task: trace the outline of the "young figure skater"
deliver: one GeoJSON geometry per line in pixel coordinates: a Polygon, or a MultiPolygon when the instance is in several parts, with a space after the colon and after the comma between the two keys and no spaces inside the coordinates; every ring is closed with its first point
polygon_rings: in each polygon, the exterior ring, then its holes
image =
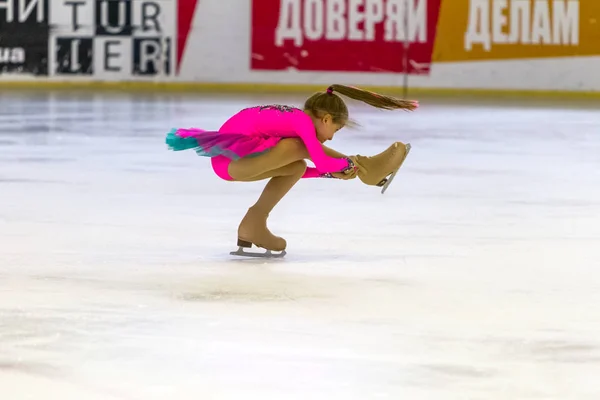
{"type": "Polygon", "coordinates": [[[280,251],[279,257],[285,255],[286,240],[271,233],[267,227],[267,220],[271,211],[301,178],[325,178],[352,179],[358,176],[366,185],[383,186],[389,175],[395,173],[401,166],[410,148],[409,144],[396,142],[383,152],[373,157],[347,156],[323,145],[327,141],[332,139],[337,132],[349,122],[348,108],[338,93],[378,108],[390,110],[399,109],[411,111],[418,107],[418,102],[393,98],[354,87],[335,84],[330,86],[326,91],[315,93],[305,101],[303,109],[282,105],[268,105],[252,107],[242,110],[228,119],[218,131],[207,131],[195,128],[185,129],[174,129],[167,134],[166,142],[172,151],[194,149],[198,155],[210,157],[213,169],[217,176],[225,180],[246,182],[270,179],[256,203],[247,211],[238,228],[238,252],[230,254],[272,256],[271,251],[280,251]],[[267,254],[243,253],[242,248],[251,249],[252,245],[266,249],[267,254]],[[314,167],[307,167],[306,158],[314,162],[314,167]]]}

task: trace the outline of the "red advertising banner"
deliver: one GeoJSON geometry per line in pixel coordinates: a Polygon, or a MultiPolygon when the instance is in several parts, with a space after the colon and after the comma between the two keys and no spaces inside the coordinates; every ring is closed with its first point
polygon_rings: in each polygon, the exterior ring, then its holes
{"type": "Polygon", "coordinates": [[[431,63],[441,0],[253,0],[252,15],[251,70],[277,70],[294,69],[308,71],[321,71],[428,74],[431,63]]]}

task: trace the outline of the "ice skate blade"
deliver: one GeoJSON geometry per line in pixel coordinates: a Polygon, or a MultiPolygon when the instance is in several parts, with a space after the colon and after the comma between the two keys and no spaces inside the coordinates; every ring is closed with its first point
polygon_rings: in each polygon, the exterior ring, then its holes
{"type": "Polygon", "coordinates": [[[383,180],[380,184],[376,185],[382,187],[381,194],[383,195],[386,191],[399,171],[407,157],[411,149],[411,146],[408,142],[406,145],[406,153],[404,158],[397,169],[395,169],[393,173],[387,178],[383,180]]]}
{"type": "Polygon", "coordinates": [[[266,250],[266,252],[262,253],[246,252],[242,246],[239,246],[238,250],[230,252],[230,255],[246,257],[257,258],[263,258],[267,259],[274,258],[283,258],[287,254],[285,250],[278,253],[274,253],[270,250],[266,250]]]}

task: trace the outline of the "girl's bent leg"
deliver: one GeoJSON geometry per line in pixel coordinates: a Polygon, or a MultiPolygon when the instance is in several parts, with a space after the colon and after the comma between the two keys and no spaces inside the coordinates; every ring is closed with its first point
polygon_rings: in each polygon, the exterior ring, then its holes
{"type": "Polygon", "coordinates": [[[303,142],[299,139],[293,138],[283,139],[275,146],[267,152],[253,157],[247,157],[233,161],[229,164],[228,171],[230,176],[237,181],[250,181],[259,180],[256,178],[262,176],[262,178],[276,175],[271,174],[276,170],[298,161],[308,158],[308,152],[303,142]]]}
{"type": "MultiPolygon", "coordinates": [[[[305,174],[307,167],[304,159],[309,159],[309,154],[304,144],[300,139],[291,138],[282,140],[268,152],[255,157],[249,157],[234,161],[229,164],[228,173],[234,180],[248,182],[271,178],[265,187],[259,198],[253,206],[248,209],[238,228],[238,245],[249,248],[252,244],[269,250],[280,251],[286,249],[287,243],[283,238],[273,235],[267,227],[267,220],[270,213],[281,200],[305,174]]],[[[331,150],[325,147],[325,151],[331,150]]],[[[342,153],[336,153],[343,157],[342,153]]]]}
{"type": "MultiPolygon", "coordinates": [[[[233,180],[246,182],[255,181],[282,175],[287,175],[286,170],[287,166],[296,161],[311,158],[303,142],[299,139],[293,138],[288,139],[283,139],[274,147],[266,153],[255,157],[249,157],[234,161],[230,161],[228,172],[233,180]]],[[[347,156],[328,147],[323,145],[324,152],[330,157],[343,158],[347,156]]],[[[303,176],[307,178],[319,177],[321,175],[316,169],[312,168],[303,176]]],[[[343,179],[351,179],[355,177],[353,173],[352,176],[343,176],[343,179]]]]}
{"type": "Polygon", "coordinates": [[[248,179],[240,180],[242,182],[253,182],[275,177],[286,176],[292,175],[299,168],[299,163],[306,166],[306,162],[303,160],[299,160],[287,165],[276,169],[271,171],[266,172],[248,179]]]}
{"type": "Polygon", "coordinates": [[[303,159],[287,166],[288,175],[272,177],[265,187],[259,198],[253,207],[261,210],[266,213],[270,213],[279,202],[299,180],[306,170],[306,163],[303,159]]]}
{"type": "Polygon", "coordinates": [[[306,170],[306,162],[302,159],[279,169],[279,173],[285,173],[285,175],[279,175],[271,178],[257,201],[248,211],[241,222],[238,228],[238,244],[245,247],[250,247],[252,243],[257,246],[270,250],[281,251],[285,249],[287,245],[285,239],[272,234],[267,227],[266,222],[270,212],[299,180],[306,170]]]}

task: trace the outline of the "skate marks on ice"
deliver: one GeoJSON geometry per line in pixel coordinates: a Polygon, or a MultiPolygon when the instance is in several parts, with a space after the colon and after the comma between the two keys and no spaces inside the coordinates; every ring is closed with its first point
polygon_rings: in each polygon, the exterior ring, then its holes
{"type": "Polygon", "coordinates": [[[73,364],[81,366],[98,360],[98,354],[103,351],[110,353],[110,323],[107,328],[99,324],[94,328],[88,325],[95,318],[92,314],[76,307],[72,309],[54,306],[51,293],[45,293],[47,306],[29,307],[29,297],[15,296],[23,298],[22,305],[16,308],[0,307],[0,386],[4,398],[15,400],[58,398],[65,400],[93,399],[98,400],[116,400],[121,398],[109,395],[109,391],[98,383],[77,379],[78,369],[73,369],[73,364]]]}
{"type": "Polygon", "coordinates": [[[59,398],[61,400],[78,400],[82,399],[91,400],[126,400],[127,397],[123,397],[105,393],[101,393],[105,390],[89,385],[83,385],[43,376],[36,376],[18,372],[2,372],[0,369],[0,385],[4,394],[8,394],[7,399],[14,400],[49,399],[59,398]]]}
{"type": "Polygon", "coordinates": [[[359,271],[351,272],[343,277],[341,265],[325,271],[320,265],[306,264],[293,270],[287,269],[279,265],[254,265],[228,269],[227,272],[218,274],[190,276],[184,281],[172,282],[168,287],[169,296],[188,302],[201,303],[235,303],[253,307],[258,306],[263,303],[296,303],[296,307],[302,308],[311,304],[336,304],[347,301],[353,302],[359,292],[366,297],[387,292],[390,296],[401,291],[414,288],[413,282],[392,278],[369,276],[359,271]]]}
{"type": "Polygon", "coordinates": [[[480,397],[475,396],[472,398],[536,398],[553,399],[572,398],[566,393],[578,393],[582,396],[573,398],[594,400],[594,383],[580,382],[578,389],[569,390],[569,383],[561,390],[562,377],[557,379],[555,384],[543,384],[543,380],[562,371],[570,371],[569,376],[573,377],[580,373],[577,379],[582,378],[591,372],[589,368],[600,364],[600,354],[596,345],[577,341],[576,339],[554,340],[545,337],[541,332],[537,338],[524,339],[516,336],[504,335],[500,333],[493,337],[482,339],[475,338],[469,339],[454,337],[428,337],[427,342],[436,343],[436,347],[442,346],[465,349],[473,354],[481,353],[470,360],[460,357],[458,351],[455,358],[443,357],[425,357],[413,360],[407,367],[409,372],[405,385],[425,388],[435,382],[438,389],[445,393],[468,386],[470,395],[481,393],[480,397]],[[510,364],[519,359],[518,369],[522,375],[515,371],[510,371],[510,364]],[[531,382],[540,384],[537,390],[528,391],[525,389],[531,382]],[[503,355],[496,358],[496,362],[484,362],[485,358],[499,354],[503,355]],[[469,362],[480,357],[479,362],[469,362]],[[525,397],[515,396],[516,392],[525,397]],[[505,385],[501,382],[511,381],[505,385]]]}
{"type": "Polygon", "coordinates": [[[196,302],[232,302],[249,304],[267,302],[282,302],[306,300],[334,299],[340,296],[351,299],[359,292],[364,293],[374,287],[378,291],[398,292],[415,285],[400,272],[406,268],[396,261],[380,262],[375,266],[367,259],[362,263],[328,259],[325,263],[321,257],[293,256],[285,259],[237,258],[230,260],[224,260],[217,257],[203,258],[203,262],[195,262],[188,256],[184,262],[169,265],[170,273],[146,277],[148,283],[160,281],[160,290],[173,298],[196,302]]]}
{"type": "Polygon", "coordinates": [[[354,263],[369,263],[396,260],[403,263],[404,258],[393,254],[385,255],[362,255],[347,253],[334,253],[333,250],[329,251],[315,252],[305,248],[289,248],[285,250],[283,255],[273,253],[272,257],[264,256],[258,252],[251,256],[249,251],[245,251],[245,254],[239,254],[238,251],[230,252],[227,257],[224,252],[222,255],[216,255],[210,259],[216,261],[221,261],[225,264],[233,262],[236,263],[242,262],[259,264],[264,262],[273,263],[295,263],[318,262],[337,262],[346,261],[354,263]]]}
{"type": "MultiPolygon", "coordinates": [[[[362,265],[366,267],[375,263],[393,264],[398,268],[405,268],[409,266],[410,260],[423,259],[436,260],[463,259],[467,256],[458,251],[453,244],[444,244],[433,249],[414,244],[419,235],[401,234],[394,234],[387,231],[382,234],[369,234],[363,237],[348,237],[348,241],[361,245],[349,246],[346,239],[338,242],[325,245],[328,235],[311,233],[310,230],[299,229],[292,232],[283,232],[289,241],[283,257],[274,252],[272,257],[262,256],[267,251],[261,248],[244,249],[246,253],[254,252],[257,256],[242,256],[236,251],[227,252],[227,248],[222,246],[217,248],[213,247],[208,248],[203,252],[199,251],[196,259],[199,263],[208,262],[218,263],[225,266],[230,263],[270,264],[299,265],[306,263],[345,263],[349,265],[362,265]],[[383,248],[380,243],[387,243],[383,248]],[[322,236],[323,240],[318,239],[322,236]]],[[[445,236],[424,235],[423,239],[431,240],[446,239],[445,236]]],[[[406,226],[413,224],[418,225],[418,222],[405,222],[406,226]]],[[[332,231],[331,235],[336,236],[332,231]]]]}
{"type": "MultiPolygon", "coordinates": [[[[32,376],[39,376],[54,379],[62,377],[61,373],[57,371],[56,367],[48,363],[48,364],[32,361],[26,361],[15,358],[9,358],[7,355],[0,352],[0,374],[13,373],[24,374],[32,376]]],[[[5,340],[3,337],[3,343],[5,340]]]]}
{"type": "Polygon", "coordinates": [[[571,335],[569,331],[551,330],[553,331],[540,332],[540,337],[536,339],[526,339],[514,337],[496,338],[481,339],[481,343],[487,346],[489,345],[500,346],[506,353],[517,357],[528,358],[537,362],[544,363],[552,363],[565,365],[574,364],[586,365],[589,364],[597,364],[600,368],[600,342],[594,343],[588,340],[580,339],[571,335]]]}
{"type": "MultiPolygon", "coordinates": [[[[69,117],[57,125],[68,123],[75,134],[60,144],[54,135],[45,135],[57,145],[6,147],[3,177],[14,179],[65,179],[65,185],[5,184],[0,203],[7,205],[0,227],[0,299],[0,393],[8,399],[49,398],[95,400],[98,393],[122,394],[119,399],[211,398],[312,399],[432,398],[598,400],[597,372],[600,368],[597,285],[594,267],[598,194],[592,175],[598,136],[590,125],[585,149],[571,128],[559,129],[570,134],[545,141],[544,126],[582,120],[561,112],[533,115],[518,133],[504,123],[517,115],[493,114],[492,119],[470,108],[435,110],[411,120],[408,136],[420,149],[396,178],[409,190],[392,190],[381,196],[375,189],[345,183],[335,190],[321,182],[302,182],[279,208],[272,229],[290,241],[285,259],[241,259],[230,255],[240,212],[260,190],[221,186],[208,167],[193,157],[170,157],[160,145],[164,125],[219,124],[204,116],[231,112],[232,104],[214,111],[211,97],[198,113],[198,104],[184,103],[187,121],[161,100],[150,115],[124,103],[101,100],[93,125],[69,117]],[[289,211],[306,202],[337,202],[341,195],[346,200],[335,213],[318,209],[303,217],[289,211]],[[112,149],[113,136],[135,134],[131,116],[152,125],[125,149],[112,149]],[[34,163],[62,149],[60,156],[78,154],[77,171],[65,162],[34,163]],[[147,168],[143,185],[138,173],[137,168],[147,168]],[[202,182],[215,182],[215,190],[207,191],[202,182]],[[124,211],[122,204],[137,205],[124,211]]],[[[396,122],[388,120],[363,139],[348,143],[349,151],[369,143],[374,154],[390,140],[396,122]]]]}
{"type": "Polygon", "coordinates": [[[438,252],[437,254],[432,254],[415,252],[413,249],[407,248],[405,253],[400,254],[396,253],[385,253],[385,249],[376,251],[369,254],[351,253],[349,252],[341,253],[337,247],[329,250],[316,251],[304,248],[287,248],[285,257],[240,256],[231,252],[228,254],[224,251],[209,257],[203,256],[196,258],[199,264],[209,261],[225,267],[234,264],[275,265],[279,264],[284,265],[302,265],[308,263],[345,263],[349,265],[360,265],[367,267],[375,263],[381,263],[390,264],[400,269],[410,267],[410,259],[429,259],[433,260],[456,259],[467,259],[465,255],[438,252]]]}
{"type": "Polygon", "coordinates": [[[231,303],[244,304],[250,306],[265,303],[284,303],[310,299],[316,300],[327,298],[332,295],[327,293],[325,282],[318,283],[315,287],[313,280],[300,276],[273,273],[255,268],[251,271],[239,271],[226,276],[214,277],[191,278],[186,282],[181,282],[170,287],[170,295],[174,298],[187,302],[200,303],[224,304],[231,303]]]}
{"type": "MultiPolygon", "coordinates": [[[[19,386],[11,382],[15,374],[15,380],[22,382],[41,380],[46,386],[47,381],[59,386],[69,380],[69,376],[73,371],[73,364],[81,366],[95,353],[97,348],[107,346],[100,338],[106,335],[113,325],[102,323],[94,324],[94,319],[100,319],[104,313],[106,322],[115,316],[102,312],[102,307],[91,307],[87,309],[85,305],[89,303],[85,297],[93,293],[99,297],[97,288],[79,284],[76,280],[42,280],[32,277],[6,280],[11,283],[4,288],[0,283],[0,387],[3,394],[11,393],[6,398],[14,399],[25,398],[36,398],[24,386],[17,390],[19,386]],[[85,288],[84,290],[72,290],[75,285],[85,288]],[[15,392],[6,391],[14,384],[15,392]],[[72,291],[79,292],[78,296],[72,297],[72,291]],[[8,381],[6,385],[2,383],[3,379],[8,381]]],[[[107,306],[107,312],[115,311],[107,306]]]]}

